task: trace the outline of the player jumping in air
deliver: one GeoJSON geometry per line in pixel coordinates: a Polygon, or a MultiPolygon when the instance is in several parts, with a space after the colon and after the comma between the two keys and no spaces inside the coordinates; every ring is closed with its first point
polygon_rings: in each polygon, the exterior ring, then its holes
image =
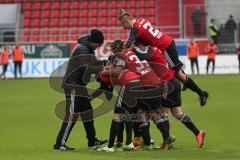
{"type": "Polygon", "coordinates": [[[208,92],[201,89],[198,86],[190,77],[185,74],[182,68],[182,63],[179,59],[175,44],[175,43],[172,37],[166,34],[159,31],[156,26],[152,25],[150,22],[143,18],[137,19],[133,18],[129,13],[124,11],[123,9],[119,9],[119,13],[118,17],[120,22],[124,29],[130,30],[129,38],[128,39],[125,45],[126,48],[130,48],[134,41],[137,39],[143,40],[147,42],[150,46],[154,46],[160,49],[165,56],[170,66],[175,72],[177,78],[183,83],[185,88],[187,88],[186,87],[195,92],[199,95],[200,105],[203,106],[206,104],[208,96],[208,92]]]}

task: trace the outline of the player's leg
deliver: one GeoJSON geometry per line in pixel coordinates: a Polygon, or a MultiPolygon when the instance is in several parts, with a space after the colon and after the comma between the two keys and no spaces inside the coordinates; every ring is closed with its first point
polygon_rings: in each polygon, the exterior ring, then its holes
{"type": "Polygon", "coordinates": [[[197,143],[198,143],[198,147],[200,148],[202,147],[204,143],[204,139],[205,133],[204,131],[200,131],[196,125],[194,123],[190,117],[186,114],[182,112],[181,107],[175,107],[170,109],[172,110],[171,111],[174,117],[186,126],[196,137],[197,143]]]}
{"type": "Polygon", "coordinates": [[[206,73],[208,74],[209,67],[210,63],[210,59],[207,59],[207,60],[206,73]]]}
{"type": "Polygon", "coordinates": [[[8,63],[6,64],[4,64],[3,71],[3,76],[5,80],[6,78],[6,70],[7,72],[8,63]]]}
{"type": "Polygon", "coordinates": [[[208,93],[207,92],[202,90],[190,77],[186,75],[182,69],[182,63],[179,59],[174,40],[173,40],[172,44],[167,48],[165,53],[164,54],[168,62],[168,63],[173,70],[175,70],[176,76],[185,86],[186,87],[193,91],[197,93],[200,99],[200,103],[202,106],[205,105],[208,97],[208,93]]]}
{"type": "Polygon", "coordinates": [[[54,149],[56,150],[60,150],[65,151],[72,150],[75,148],[71,148],[65,145],[73,127],[74,127],[76,120],[77,122],[78,116],[80,114],[75,114],[74,111],[76,107],[79,107],[76,104],[77,100],[76,102],[75,90],[66,91],[65,89],[66,101],[66,114],[61,126],[61,128],[59,132],[56,140],[56,144],[54,145],[54,149]]]}
{"type": "Polygon", "coordinates": [[[196,64],[195,62],[197,69],[197,73],[199,76],[199,69],[198,58],[196,58],[196,64]]]}

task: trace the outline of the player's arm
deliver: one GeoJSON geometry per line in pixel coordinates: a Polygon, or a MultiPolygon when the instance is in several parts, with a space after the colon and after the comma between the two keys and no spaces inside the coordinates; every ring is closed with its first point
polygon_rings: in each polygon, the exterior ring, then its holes
{"type": "Polygon", "coordinates": [[[116,67],[109,70],[104,69],[104,70],[100,72],[100,75],[106,76],[117,77],[123,70],[123,68],[119,66],[116,66],[116,67]]]}
{"type": "Polygon", "coordinates": [[[130,30],[130,34],[128,39],[125,45],[125,48],[130,48],[133,43],[134,43],[136,36],[139,31],[137,28],[133,28],[130,30]]]}

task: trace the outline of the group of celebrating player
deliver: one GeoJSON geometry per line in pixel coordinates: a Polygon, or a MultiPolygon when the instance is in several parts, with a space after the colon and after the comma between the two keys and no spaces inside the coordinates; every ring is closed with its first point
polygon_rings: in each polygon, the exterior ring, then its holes
{"type": "Polygon", "coordinates": [[[170,126],[167,113],[171,112],[173,116],[187,127],[195,135],[199,149],[203,147],[205,132],[198,129],[189,116],[182,112],[181,107],[181,81],[183,85],[183,90],[189,89],[197,93],[199,97],[200,105],[204,107],[208,98],[208,92],[202,90],[198,86],[192,79],[185,74],[182,68],[182,64],[179,58],[173,38],[161,32],[145,18],[135,19],[127,12],[120,8],[118,17],[124,29],[130,30],[129,38],[125,45],[122,40],[115,40],[111,45],[112,56],[110,56],[107,65],[105,61],[96,61],[93,51],[103,43],[104,37],[101,31],[92,29],[91,34],[80,37],[76,46],[73,51],[68,62],[68,66],[62,83],[66,98],[66,113],[60,129],[53,147],[56,150],[67,151],[75,149],[70,147],[65,144],[78,118],[81,117],[87,136],[89,149],[96,149],[99,151],[114,152],[116,147],[122,151],[137,149],[147,150],[158,149],[171,149],[176,138],[170,134],[170,126]],[[101,140],[97,139],[94,124],[93,110],[90,101],[99,95],[104,92],[109,101],[112,97],[113,85],[120,86],[120,90],[113,114],[109,140],[101,140]],[[149,120],[152,120],[162,135],[163,141],[159,146],[155,147],[151,138],[149,129],[150,125],[149,120]],[[87,85],[90,80],[91,74],[96,74],[101,85],[91,96],[88,94],[87,85]],[[123,146],[123,133],[125,127],[126,129],[126,142],[123,146]],[[132,131],[134,131],[134,140],[132,140],[132,131]]]}
{"type": "Polygon", "coordinates": [[[166,34],[160,32],[157,28],[144,18],[136,19],[122,9],[119,9],[119,20],[124,28],[130,30],[129,38],[125,44],[120,40],[115,40],[111,45],[111,50],[113,54],[110,59],[110,64],[106,66],[99,74],[100,78],[103,83],[114,85],[120,85],[121,87],[113,115],[108,145],[98,148],[97,151],[114,152],[117,146],[121,151],[137,149],[151,150],[155,148],[165,149],[163,148],[171,149],[176,138],[170,135],[170,127],[168,117],[169,110],[174,117],[185,125],[196,137],[198,147],[203,148],[205,132],[198,129],[189,116],[182,112],[181,107],[181,81],[184,85],[183,90],[190,89],[198,94],[201,106],[205,105],[208,97],[208,93],[200,89],[191,78],[186,75],[183,70],[181,61],[179,60],[174,41],[171,37],[166,34]],[[157,147],[153,146],[149,130],[150,125],[149,120],[153,121],[162,135],[164,141],[157,147]],[[126,128],[126,142],[123,146],[123,136],[124,125],[126,128]],[[132,142],[132,129],[134,132],[134,139],[132,142]],[[136,103],[131,103],[132,98],[136,100],[136,103]],[[116,136],[117,140],[114,147],[116,136]]]}

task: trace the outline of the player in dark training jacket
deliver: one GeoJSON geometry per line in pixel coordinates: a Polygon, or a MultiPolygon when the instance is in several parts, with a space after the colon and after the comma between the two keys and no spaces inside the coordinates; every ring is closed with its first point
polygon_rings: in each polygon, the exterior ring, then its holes
{"type": "Polygon", "coordinates": [[[184,88],[187,88],[186,87],[195,92],[199,95],[199,98],[201,106],[203,106],[206,104],[208,96],[208,92],[204,91],[198,87],[198,86],[190,77],[185,74],[182,68],[182,63],[179,59],[175,44],[175,43],[172,37],[166,34],[159,31],[156,26],[152,25],[150,22],[143,18],[135,19],[128,13],[123,10],[124,9],[119,9],[119,20],[124,29],[130,30],[130,32],[129,37],[125,46],[127,48],[131,47],[136,38],[137,39],[143,40],[147,42],[151,46],[153,46],[159,48],[165,56],[170,66],[175,72],[177,78],[184,84],[184,88]]]}

